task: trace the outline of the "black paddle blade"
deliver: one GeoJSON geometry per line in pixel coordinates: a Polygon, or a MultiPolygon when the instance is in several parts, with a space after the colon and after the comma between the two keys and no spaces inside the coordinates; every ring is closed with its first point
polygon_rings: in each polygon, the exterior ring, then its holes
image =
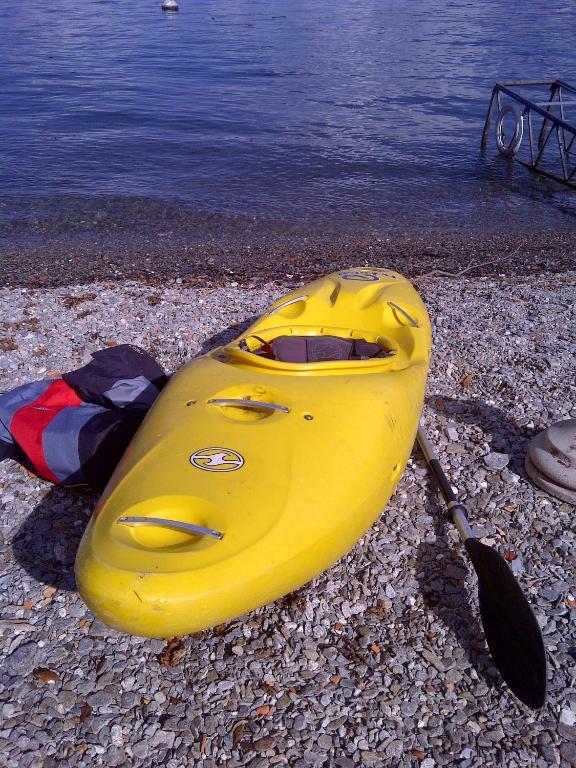
{"type": "Polygon", "coordinates": [[[505,560],[493,549],[474,538],[465,540],[465,545],[478,577],[479,585],[479,604],[486,641],[496,666],[505,682],[518,699],[533,710],[543,706],[546,696],[547,670],[545,649],[540,628],[528,601],[505,560]]]}

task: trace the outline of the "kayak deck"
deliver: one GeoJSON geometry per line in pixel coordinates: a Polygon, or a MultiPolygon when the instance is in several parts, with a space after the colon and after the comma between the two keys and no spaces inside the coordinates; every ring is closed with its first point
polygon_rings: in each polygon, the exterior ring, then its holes
{"type": "Polygon", "coordinates": [[[278,302],[239,339],[187,364],[166,386],[123,458],[102,497],[82,541],[76,567],[79,588],[90,608],[106,622],[134,634],[168,637],[215,625],[277,598],[302,585],[338,559],[358,540],[384,507],[404,469],[414,441],[423,400],[430,347],[430,329],[425,307],[411,285],[399,275],[359,269],[346,274],[377,275],[378,280],[329,276],[278,302]],[[262,348],[280,338],[322,337],[364,341],[380,356],[358,359],[289,362],[262,355],[262,348]],[[207,529],[222,536],[196,534],[188,525],[207,529]],[[139,522],[126,524],[122,518],[140,518],[139,522]]]}

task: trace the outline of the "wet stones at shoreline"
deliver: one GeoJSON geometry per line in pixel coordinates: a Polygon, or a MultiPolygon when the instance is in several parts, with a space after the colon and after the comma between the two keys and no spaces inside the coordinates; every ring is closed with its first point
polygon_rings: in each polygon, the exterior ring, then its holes
{"type": "Polygon", "coordinates": [[[10,230],[0,234],[0,286],[48,287],[84,284],[100,281],[122,282],[131,279],[161,288],[168,281],[179,278],[190,287],[218,287],[236,280],[239,284],[264,286],[270,281],[307,281],[337,269],[356,265],[391,266],[410,277],[437,270],[457,274],[464,270],[469,276],[539,274],[547,271],[556,273],[574,269],[576,262],[576,236],[573,230],[526,232],[488,232],[414,231],[399,229],[360,230],[353,234],[337,231],[309,230],[276,223],[253,221],[225,225],[217,217],[214,223],[208,222],[207,229],[196,222],[131,226],[108,229],[97,226],[92,230],[21,233],[10,230]]]}
{"type": "MultiPolygon", "coordinates": [[[[428,432],[468,506],[475,531],[504,554],[534,604],[550,655],[549,704],[536,714],[518,705],[496,675],[478,625],[475,584],[420,457],[415,452],[393,498],[377,522],[345,558],[301,590],[240,619],[174,643],[123,636],[94,619],[74,590],[73,563],[77,544],[95,498],[70,494],[30,477],[11,461],[0,464],[0,598],[0,715],[0,753],[8,768],[64,766],[215,766],[263,768],[273,765],[361,768],[365,766],[570,766],[576,764],[575,738],[576,602],[574,509],[534,488],[523,473],[523,454],[532,435],[552,421],[576,414],[576,294],[574,274],[506,279],[423,280],[420,285],[434,323],[434,348],[425,413],[428,432]]],[[[0,358],[0,390],[77,367],[95,348],[128,341],[148,349],[171,371],[202,350],[231,339],[286,288],[279,282],[250,287],[227,284],[209,290],[166,280],[162,286],[106,282],[47,290],[3,289],[1,294],[3,346],[0,358]]]]}

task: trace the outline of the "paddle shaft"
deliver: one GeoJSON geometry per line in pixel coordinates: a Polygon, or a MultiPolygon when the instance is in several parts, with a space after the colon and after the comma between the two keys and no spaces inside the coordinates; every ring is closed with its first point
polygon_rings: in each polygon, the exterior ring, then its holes
{"type": "Polygon", "coordinates": [[[418,426],[417,440],[420,447],[431,470],[445,500],[449,511],[462,540],[464,543],[467,539],[475,537],[466,517],[466,508],[458,499],[452,488],[450,483],[443,470],[433,447],[428,440],[421,426],[418,426]]]}
{"type": "Polygon", "coordinates": [[[529,707],[537,709],[543,706],[546,696],[547,669],[545,649],[540,627],[528,602],[507,563],[495,550],[479,541],[473,534],[466,517],[466,509],[456,496],[423,429],[419,426],[417,436],[418,443],[445,499],[453,520],[464,543],[464,547],[477,574],[479,603],[486,641],[499,672],[514,694],[529,707]]]}

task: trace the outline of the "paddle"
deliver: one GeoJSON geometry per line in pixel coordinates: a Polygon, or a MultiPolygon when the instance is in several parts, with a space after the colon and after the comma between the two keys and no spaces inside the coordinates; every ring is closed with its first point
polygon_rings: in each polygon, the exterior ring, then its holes
{"type": "Polygon", "coordinates": [[[486,641],[496,666],[502,677],[514,694],[527,706],[534,709],[542,707],[545,701],[547,673],[545,649],[540,628],[528,601],[505,560],[493,549],[475,538],[466,518],[466,508],[457,498],[421,425],[417,435],[418,443],[441,491],[477,575],[481,618],[486,641]]]}

